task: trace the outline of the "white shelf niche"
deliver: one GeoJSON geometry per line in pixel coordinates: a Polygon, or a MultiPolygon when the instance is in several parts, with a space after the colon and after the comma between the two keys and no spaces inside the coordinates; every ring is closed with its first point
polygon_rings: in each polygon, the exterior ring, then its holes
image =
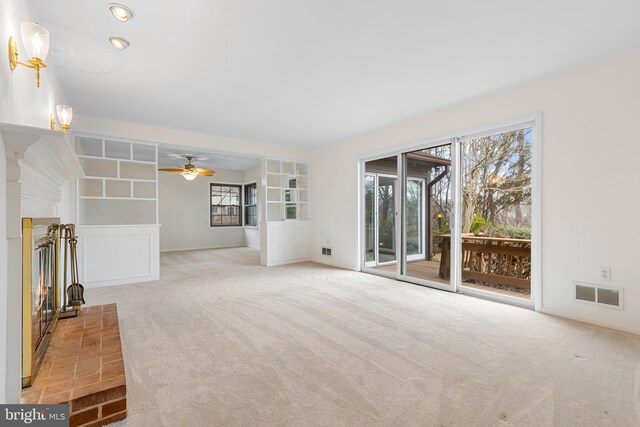
{"type": "Polygon", "coordinates": [[[84,225],[156,224],[158,208],[157,203],[157,145],[89,136],[75,136],[75,151],[87,178],[76,180],[77,208],[79,224],[84,225]]]}
{"type": "Polygon", "coordinates": [[[308,175],[309,169],[307,163],[272,159],[266,159],[266,219],[268,222],[279,221],[305,221],[309,219],[309,212],[308,175]]]}

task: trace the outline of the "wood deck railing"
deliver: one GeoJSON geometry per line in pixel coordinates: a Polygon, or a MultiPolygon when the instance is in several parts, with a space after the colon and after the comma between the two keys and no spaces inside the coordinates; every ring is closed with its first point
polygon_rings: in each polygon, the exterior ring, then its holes
{"type": "MultiPolygon", "coordinates": [[[[475,236],[471,234],[464,234],[462,238],[462,281],[474,281],[481,284],[485,283],[502,285],[527,290],[531,290],[531,240],[475,236]]],[[[451,255],[451,242],[450,235],[442,235],[442,252],[439,275],[442,279],[448,279],[450,275],[451,255]]]]}

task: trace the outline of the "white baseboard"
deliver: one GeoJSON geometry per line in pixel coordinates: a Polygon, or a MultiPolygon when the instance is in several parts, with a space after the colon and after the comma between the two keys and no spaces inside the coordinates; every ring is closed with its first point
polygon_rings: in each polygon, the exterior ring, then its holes
{"type": "Polygon", "coordinates": [[[540,312],[546,314],[552,315],[558,317],[577,321],[593,325],[607,328],[630,333],[640,335],[640,328],[626,327],[605,322],[601,322],[595,321],[591,319],[579,316],[575,316],[554,310],[543,307],[540,312]]]}
{"type": "Polygon", "coordinates": [[[309,260],[316,263],[347,270],[354,271],[359,271],[359,268],[354,268],[353,266],[344,264],[336,261],[331,257],[325,256],[321,258],[317,257],[313,257],[309,260]]]}
{"type": "Polygon", "coordinates": [[[144,283],[147,282],[156,281],[160,279],[159,276],[145,276],[141,277],[135,277],[123,279],[115,280],[111,280],[91,282],[84,283],[83,286],[87,289],[115,286],[130,284],[144,283]]]}
{"type": "Polygon", "coordinates": [[[160,251],[161,253],[166,252],[172,252],[189,251],[200,250],[213,249],[236,248],[243,247],[247,247],[249,246],[241,245],[221,245],[217,246],[213,246],[195,247],[185,248],[165,249],[161,249],[160,251]]]}
{"type": "Polygon", "coordinates": [[[299,259],[290,259],[282,261],[275,261],[268,265],[266,266],[269,267],[277,266],[307,262],[312,261],[308,258],[301,258],[299,259]]]}

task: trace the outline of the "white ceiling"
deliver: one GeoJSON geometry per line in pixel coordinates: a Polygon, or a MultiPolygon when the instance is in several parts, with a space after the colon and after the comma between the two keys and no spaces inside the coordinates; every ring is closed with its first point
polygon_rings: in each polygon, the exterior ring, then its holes
{"type": "Polygon", "coordinates": [[[616,52],[640,46],[640,0],[484,0],[433,1],[419,0],[117,0],[134,10],[135,18],[127,23],[116,22],[107,8],[109,1],[65,0],[35,0],[42,23],[50,30],[53,49],[48,60],[55,64],[70,102],[79,115],[103,117],[225,136],[290,145],[311,146],[331,142],[405,119],[469,98],[616,52]],[[116,34],[129,40],[132,46],[124,52],[113,50],[107,39],[116,34]]]}
{"type": "Polygon", "coordinates": [[[175,145],[161,144],[158,149],[158,165],[165,167],[182,167],[187,164],[186,156],[193,156],[192,163],[199,167],[210,168],[216,170],[246,171],[260,166],[260,158],[247,156],[231,156],[226,154],[222,155],[214,152],[203,151],[202,149],[195,149],[183,146],[175,145]]]}

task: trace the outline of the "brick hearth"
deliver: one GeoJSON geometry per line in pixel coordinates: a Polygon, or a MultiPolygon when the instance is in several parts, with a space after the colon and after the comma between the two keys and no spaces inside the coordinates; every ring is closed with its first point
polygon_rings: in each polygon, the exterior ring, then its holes
{"type": "Polygon", "coordinates": [[[23,389],[21,403],[34,403],[47,404],[70,403],[70,426],[101,426],[126,418],[126,384],[116,304],[110,304],[83,308],[78,317],[59,321],[52,337],[51,343],[33,386],[23,389]]]}

